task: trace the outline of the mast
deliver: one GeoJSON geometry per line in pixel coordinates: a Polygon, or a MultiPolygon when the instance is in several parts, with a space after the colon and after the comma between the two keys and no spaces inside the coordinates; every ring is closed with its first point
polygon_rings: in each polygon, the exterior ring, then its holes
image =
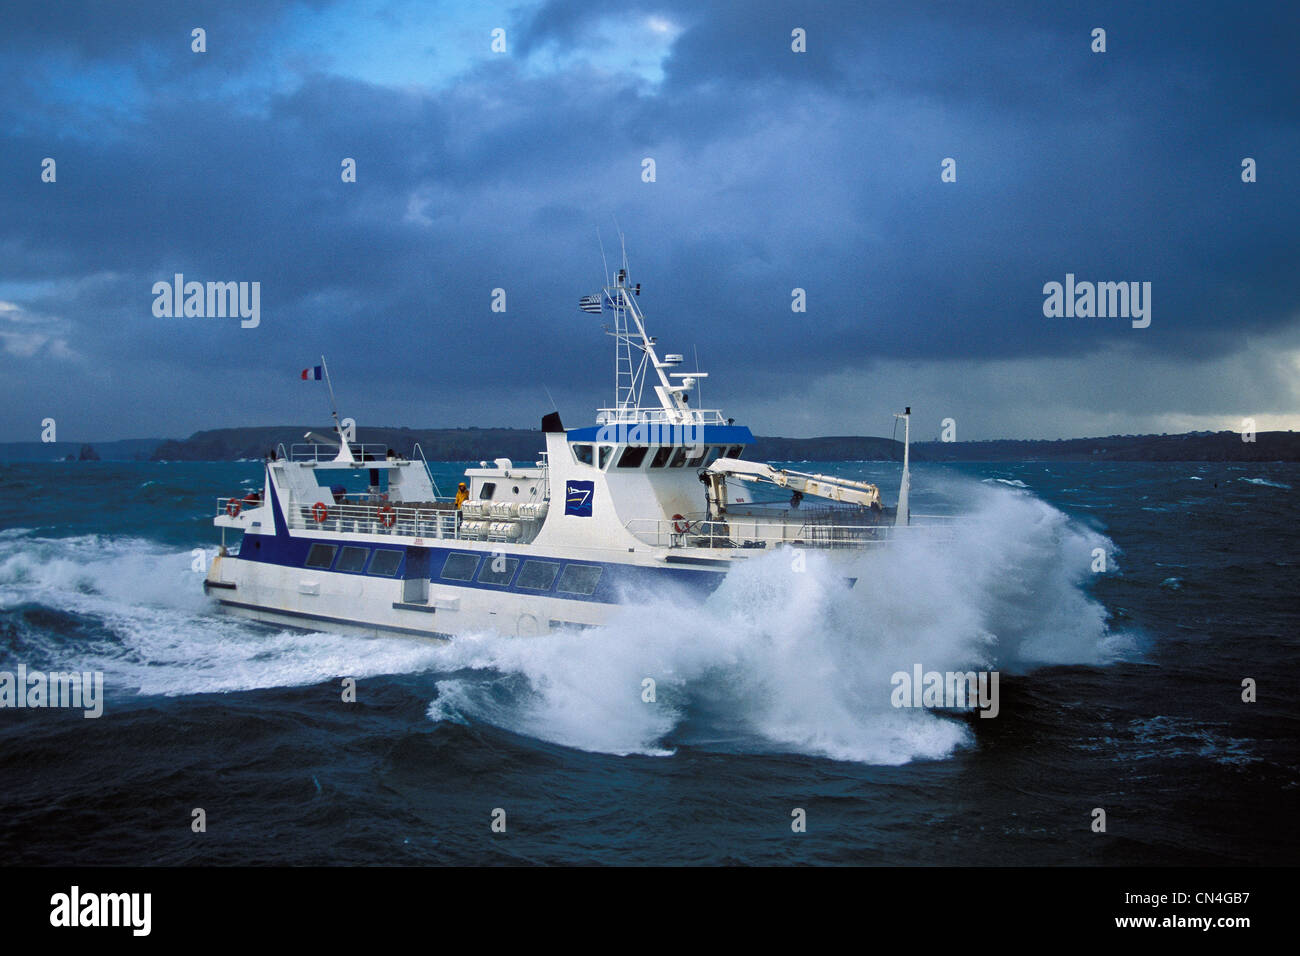
{"type": "Polygon", "coordinates": [[[332,387],[332,383],[324,355],[321,358],[323,370],[330,398],[332,418],[339,437],[340,450],[334,461],[339,462],[351,462],[355,460],[352,454],[338,415],[336,399],[332,387]]]}
{"type": "Polygon", "coordinates": [[[647,334],[643,315],[638,305],[641,284],[630,281],[626,247],[620,232],[621,264],[601,295],[602,310],[614,311],[613,326],[605,325],[605,333],[615,338],[615,400],[612,407],[598,409],[597,424],[656,424],[678,426],[711,424],[723,424],[725,420],[719,409],[702,409],[690,404],[690,394],[709,373],[703,372],[679,372],[671,371],[682,364],[683,356],[679,354],[660,355],[656,349],[656,340],[647,334]],[[642,405],[643,393],[648,382],[658,400],[642,405]]]}
{"type": "Polygon", "coordinates": [[[895,414],[895,418],[900,418],[904,421],[905,429],[903,468],[897,506],[895,525],[910,525],[910,505],[909,501],[910,481],[909,453],[910,449],[910,418],[911,410],[909,405],[902,415],[895,414]]]}

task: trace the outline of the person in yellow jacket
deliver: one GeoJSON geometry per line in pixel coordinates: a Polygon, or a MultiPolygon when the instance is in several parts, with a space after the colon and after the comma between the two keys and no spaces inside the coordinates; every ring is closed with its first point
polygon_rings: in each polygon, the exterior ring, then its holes
{"type": "Polygon", "coordinates": [[[458,511],[465,500],[466,501],[470,497],[465,482],[459,483],[457,493],[455,497],[455,507],[458,511]]]}

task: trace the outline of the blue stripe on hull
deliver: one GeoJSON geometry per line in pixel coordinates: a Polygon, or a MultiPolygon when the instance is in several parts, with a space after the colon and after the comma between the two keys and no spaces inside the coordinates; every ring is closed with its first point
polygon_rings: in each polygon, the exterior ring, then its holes
{"type": "MultiPolygon", "coordinates": [[[[430,581],[440,586],[468,588],[529,596],[612,604],[620,603],[623,597],[643,593],[662,600],[665,585],[697,591],[712,592],[721,582],[726,569],[710,570],[680,566],[650,567],[549,556],[520,551],[502,551],[506,557],[521,559],[510,581],[505,585],[447,579],[440,576],[447,555],[454,552],[472,554],[480,558],[489,557],[489,552],[454,547],[426,545],[414,549],[429,557],[430,581]],[[600,567],[602,571],[595,590],[589,595],[555,591],[561,572],[548,590],[518,588],[514,583],[527,560],[600,567]]],[[[311,546],[316,543],[379,550],[403,552],[395,576],[369,575],[362,571],[311,569],[320,573],[356,575],[378,579],[400,580],[405,577],[408,563],[407,544],[362,542],[289,535],[273,485],[270,497],[276,535],[245,532],[238,559],[303,569],[311,546]]],[[[368,567],[371,559],[368,554],[363,568],[368,567]]]]}

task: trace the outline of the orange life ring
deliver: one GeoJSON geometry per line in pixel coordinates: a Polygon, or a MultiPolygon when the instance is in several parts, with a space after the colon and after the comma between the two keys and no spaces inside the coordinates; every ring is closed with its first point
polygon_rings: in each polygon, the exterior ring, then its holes
{"type": "Polygon", "coordinates": [[[679,534],[685,534],[689,529],[689,522],[685,520],[683,515],[675,513],[672,517],[674,531],[679,534]]]}
{"type": "Polygon", "coordinates": [[[241,507],[240,499],[232,497],[228,501],[226,508],[227,514],[231,517],[235,517],[240,513],[241,507]]]}
{"type": "Polygon", "coordinates": [[[328,510],[326,506],[323,502],[319,502],[314,503],[311,510],[313,517],[318,524],[324,523],[328,517],[328,510]]]}
{"type": "Polygon", "coordinates": [[[391,505],[385,504],[379,507],[377,514],[380,522],[385,528],[391,528],[394,524],[396,520],[396,511],[391,505]]]}

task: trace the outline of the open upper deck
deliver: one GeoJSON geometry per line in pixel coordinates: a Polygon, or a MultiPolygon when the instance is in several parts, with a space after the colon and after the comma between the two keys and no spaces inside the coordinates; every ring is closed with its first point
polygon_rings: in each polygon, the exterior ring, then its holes
{"type": "Polygon", "coordinates": [[[300,464],[310,464],[315,466],[342,469],[373,468],[389,468],[408,463],[409,459],[395,454],[383,444],[348,443],[348,456],[343,456],[341,447],[316,443],[294,443],[285,455],[283,444],[278,447],[277,460],[300,464]]]}

